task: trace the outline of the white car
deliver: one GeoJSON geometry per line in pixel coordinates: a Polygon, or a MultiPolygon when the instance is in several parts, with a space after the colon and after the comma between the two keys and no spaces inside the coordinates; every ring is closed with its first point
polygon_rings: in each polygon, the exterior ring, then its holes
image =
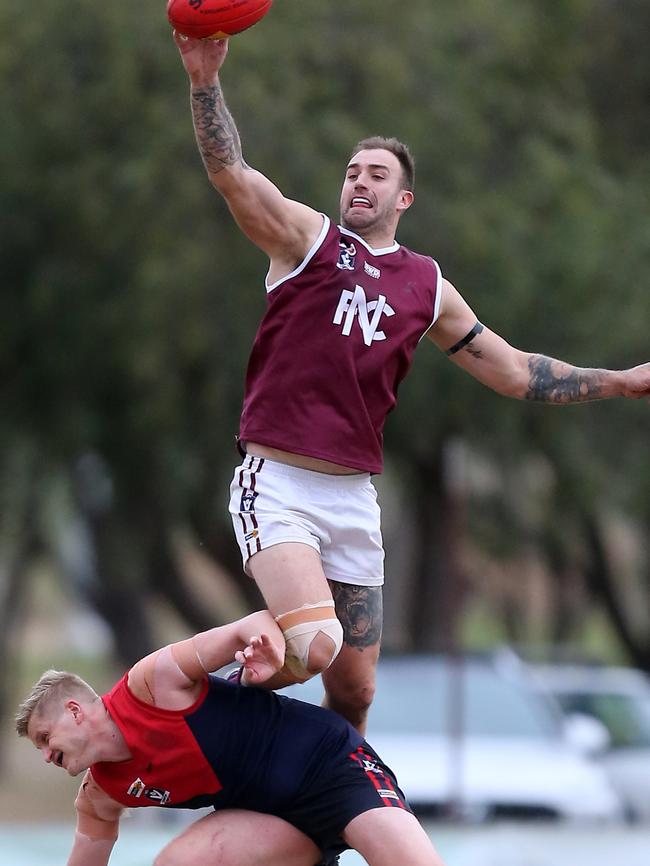
{"type": "Polygon", "coordinates": [[[603,768],[624,804],[627,817],[632,820],[650,822],[650,679],[641,671],[631,668],[582,665],[549,665],[530,665],[532,674],[543,689],[557,700],[566,716],[567,723],[574,726],[586,717],[597,722],[601,728],[601,739],[585,743],[585,751],[590,751],[603,768]]]}
{"type": "MultiPolygon", "coordinates": [[[[571,745],[564,736],[562,716],[554,702],[546,699],[509,666],[502,671],[489,659],[466,658],[459,662],[435,656],[382,657],[378,667],[377,688],[368,723],[368,741],[395,773],[413,809],[421,815],[484,820],[488,818],[608,821],[620,820],[623,815],[622,805],[602,769],[571,745]]],[[[319,677],[307,683],[282,690],[291,696],[320,704],[323,692],[319,677]]]]}

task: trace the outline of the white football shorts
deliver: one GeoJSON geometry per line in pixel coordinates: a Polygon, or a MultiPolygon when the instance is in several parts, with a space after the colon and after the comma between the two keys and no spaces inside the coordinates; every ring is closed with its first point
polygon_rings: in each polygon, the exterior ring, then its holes
{"type": "Polygon", "coordinates": [[[251,575],[246,564],[256,552],[282,542],[297,542],[306,544],[319,552],[326,577],[337,582],[368,586],[382,585],[384,580],[384,554],[380,525],[380,509],[375,488],[368,473],[341,476],[326,474],[287,465],[248,454],[242,464],[236,468],[230,490],[230,511],[246,574],[251,575]]]}

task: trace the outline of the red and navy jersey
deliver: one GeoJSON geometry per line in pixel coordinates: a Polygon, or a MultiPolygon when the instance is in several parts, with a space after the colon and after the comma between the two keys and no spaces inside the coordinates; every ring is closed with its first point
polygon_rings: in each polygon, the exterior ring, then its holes
{"type": "Polygon", "coordinates": [[[433,259],[415,253],[396,242],[386,249],[373,250],[361,237],[324,219],[322,231],[303,262],[288,276],[266,287],[268,306],[257,333],[248,367],[239,438],[374,473],[383,469],[383,431],[385,419],[396,403],[399,384],[408,372],[418,342],[438,317],[441,295],[441,269],[433,259]]]}
{"type": "Polygon", "coordinates": [[[236,807],[279,814],[299,800],[315,781],[327,776],[327,769],[336,755],[348,756],[364,742],[359,734],[339,716],[323,709],[260,689],[240,687],[214,676],[206,677],[201,695],[191,707],[181,710],[167,710],[143,702],[130,692],[126,674],[102,700],[123,735],[132,755],[128,761],[96,763],[90,768],[94,779],[112,798],[127,807],[162,806],[175,808],[236,807]]]}

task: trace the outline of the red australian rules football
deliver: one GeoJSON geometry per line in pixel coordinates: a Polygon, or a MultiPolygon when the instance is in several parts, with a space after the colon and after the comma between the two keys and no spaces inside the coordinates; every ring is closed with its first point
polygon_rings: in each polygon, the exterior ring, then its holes
{"type": "Polygon", "coordinates": [[[167,0],[167,17],[176,31],[183,35],[195,38],[225,38],[241,32],[257,23],[269,11],[273,0],[167,0]]]}

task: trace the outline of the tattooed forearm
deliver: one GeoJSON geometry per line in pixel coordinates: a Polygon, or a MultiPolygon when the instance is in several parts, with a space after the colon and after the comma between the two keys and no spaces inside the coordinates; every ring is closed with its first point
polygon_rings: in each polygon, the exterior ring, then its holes
{"type": "Polygon", "coordinates": [[[382,587],[378,586],[369,587],[345,584],[332,581],[330,583],[336,607],[336,612],[344,631],[345,642],[350,646],[361,648],[367,647],[377,644],[381,638],[383,614],[382,587]]]}
{"type": "Polygon", "coordinates": [[[217,174],[225,168],[242,160],[241,145],[237,128],[226,106],[221,88],[216,85],[194,90],[191,94],[191,105],[195,134],[203,162],[209,174],[217,174]]]}
{"type": "Polygon", "coordinates": [[[604,370],[578,368],[544,356],[534,355],[528,360],[529,382],[525,399],[550,403],[572,403],[603,399],[603,381],[605,374],[604,370]]]}

